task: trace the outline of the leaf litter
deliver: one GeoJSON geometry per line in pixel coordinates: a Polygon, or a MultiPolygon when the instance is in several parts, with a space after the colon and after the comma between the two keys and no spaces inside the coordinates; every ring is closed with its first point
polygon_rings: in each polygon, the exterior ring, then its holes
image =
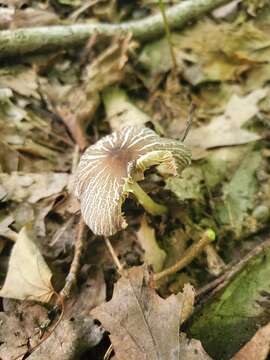
{"type": "MultiPolygon", "coordinates": [[[[141,44],[134,41],[131,35],[110,37],[94,34],[84,47],[28,55],[10,62],[3,62],[0,72],[0,280],[3,284],[0,333],[0,357],[13,358],[23,352],[31,359],[66,359],[103,358],[109,345],[108,332],[116,358],[122,358],[169,353],[187,360],[245,358],[252,359],[253,354],[266,358],[269,348],[264,332],[269,322],[268,251],[251,253],[269,236],[270,197],[269,176],[269,53],[269,6],[266,1],[245,0],[241,2],[235,1],[179,31],[171,34],[177,65],[176,75],[171,72],[173,63],[167,37],[141,44]],[[28,351],[50,333],[51,322],[56,320],[50,280],[58,293],[63,287],[73,255],[78,218],[79,204],[68,193],[80,151],[110,132],[123,126],[146,125],[165,137],[182,138],[193,103],[193,124],[185,142],[192,148],[193,164],[183,172],[181,178],[163,178],[151,169],[141,186],[160,203],[169,207],[169,213],[161,217],[150,216],[130,198],[123,208],[129,224],[127,231],[116,234],[111,241],[127,276],[120,279],[101,239],[88,231],[76,287],[66,301],[66,308],[61,325],[31,355],[28,351]],[[218,239],[188,266],[158,284],[151,283],[151,273],[136,266],[147,263],[156,272],[175,264],[192,244],[197,241],[204,230],[209,227],[215,230],[218,239]],[[235,270],[235,262],[241,263],[247,253],[253,260],[234,272],[235,277],[223,282],[229,272],[235,270]],[[38,276],[37,259],[45,273],[46,287],[38,276]],[[30,254],[33,259],[14,273],[13,269],[30,254]],[[198,294],[208,292],[194,304],[194,291],[198,294]],[[25,227],[30,221],[33,228],[33,238],[25,227]],[[46,301],[46,307],[28,300],[46,301]],[[93,316],[98,317],[103,325],[95,323],[93,316]],[[12,302],[8,296],[25,300],[12,302]],[[26,269],[34,278],[24,276],[26,269]]],[[[158,5],[146,1],[136,5],[113,1],[108,2],[56,1],[44,3],[17,0],[4,2],[0,10],[1,29],[8,29],[75,22],[108,21],[114,23],[143,17],[160,11],[158,5]]]]}
{"type": "Polygon", "coordinates": [[[51,283],[52,274],[34,241],[31,237],[29,229],[25,226],[20,232],[11,253],[10,258],[7,275],[3,286],[0,291],[0,296],[5,297],[22,300],[34,300],[42,302],[49,302],[54,293],[51,283]]]}

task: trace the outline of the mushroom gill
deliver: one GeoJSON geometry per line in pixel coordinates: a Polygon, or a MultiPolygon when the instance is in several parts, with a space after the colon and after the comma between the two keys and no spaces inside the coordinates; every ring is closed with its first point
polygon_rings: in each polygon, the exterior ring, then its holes
{"type": "MultiPolygon", "coordinates": [[[[175,175],[179,175],[184,168],[189,165],[191,156],[189,151],[180,141],[172,140],[160,137],[152,129],[137,127],[127,127],[102,138],[95,144],[89,147],[82,156],[75,177],[74,195],[81,201],[81,209],[82,215],[86,223],[96,235],[110,236],[127,226],[125,219],[122,215],[121,206],[128,193],[132,192],[136,195],[140,196],[137,191],[139,188],[139,193],[143,192],[146,197],[150,199],[146,193],[138,186],[137,181],[143,179],[143,174],[146,169],[154,165],[161,165],[166,172],[175,175]]],[[[161,208],[155,212],[162,213],[162,205],[155,204],[152,200],[152,205],[154,204],[161,208]]]]}

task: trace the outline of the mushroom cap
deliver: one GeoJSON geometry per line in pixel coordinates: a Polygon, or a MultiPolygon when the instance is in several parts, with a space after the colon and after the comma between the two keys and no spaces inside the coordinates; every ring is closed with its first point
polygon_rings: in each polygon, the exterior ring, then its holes
{"type": "Polygon", "coordinates": [[[82,215],[86,223],[93,232],[97,235],[111,236],[120,230],[125,228],[127,224],[122,214],[121,207],[127,193],[124,189],[125,182],[134,180],[137,181],[143,178],[144,171],[151,166],[161,164],[166,171],[174,175],[180,174],[183,169],[190,164],[191,155],[189,150],[179,141],[163,138],[157,135],[152,129],[133,126],[124,128],[100,139],[97,143],[87,148],[82,156],[75,175],[74,189],[74,193],[81,203],[81,209],[82,215]]]}

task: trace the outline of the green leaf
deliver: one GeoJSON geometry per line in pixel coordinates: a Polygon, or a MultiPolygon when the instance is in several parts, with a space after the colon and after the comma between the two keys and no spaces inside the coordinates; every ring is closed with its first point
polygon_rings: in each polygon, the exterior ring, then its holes
{"type": "Polygon", "coordinates": [[[243,270],[239,272],[229,285],[223,290],[218,295],[214,300],[205,304],[201,310],[194,317],[190,325],[189,332],[192,336],[200,340],[206,350],[214,359],[223,360],[230,359],[254,334],[259,327],[264,325],[269,322],[270,317],[267,311],[267,305],[269,301],[267,295],[270,291],[270,249],[268,244],[268,248],[264,249],[255,257],[250,260],[243,270]]]}

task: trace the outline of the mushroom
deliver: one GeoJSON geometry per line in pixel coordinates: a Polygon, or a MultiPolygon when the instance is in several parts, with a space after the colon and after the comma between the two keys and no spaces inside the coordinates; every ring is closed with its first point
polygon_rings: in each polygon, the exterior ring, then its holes
{"type": "Polygon", "coordinates": [[[133,126],[124,128],[102,138],[96,143],[88,148],[82,156],[75,175],[74,193],[81,203],[81,212],[85,222],[96,235],[110,236],[127,226],[125,219],[122,213],[121,207],[128,194],[132,193],[143,207],[153,215],[160,215],[166,213],[167,209],[165,206],[155,203],[145,192],[137,182],[144,178],[144,171],[153,166],[159,166],[159,170],[165,173],[176,176],[180,174],[183,169],[190,164],[191,155],[189,151],[182,142],[160,137],[152,129],[133,126]]]}

